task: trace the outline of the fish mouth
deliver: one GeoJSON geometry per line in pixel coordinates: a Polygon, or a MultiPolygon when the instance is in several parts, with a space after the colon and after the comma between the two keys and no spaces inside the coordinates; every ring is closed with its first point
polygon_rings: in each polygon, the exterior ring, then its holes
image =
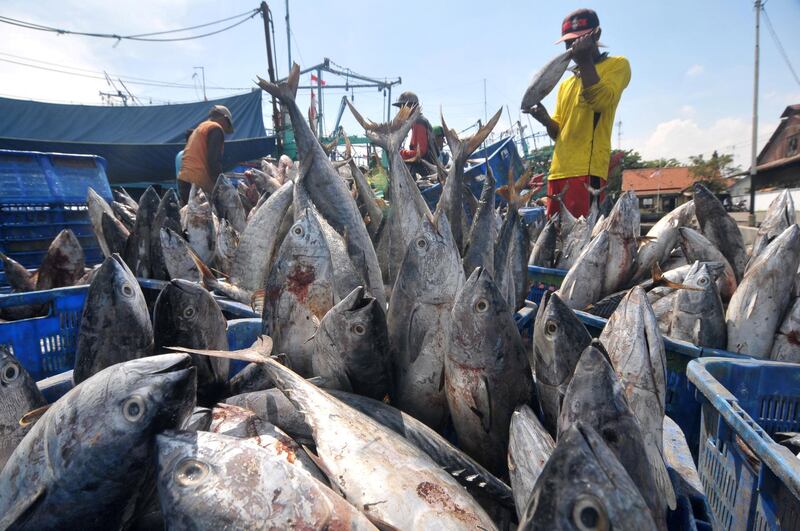
{"type": "MultiPolygon", "coordinates": [[[[163,360],[166,364],[157,370],[149,372],[155,376],[157,374],[167,374],[179,372],[193,367],[192,358],[187,354],[165,354],[157,357],[164,359],[163,360]]],[[[156,357],[151,357],[152,359],[156,357]]]]}
{"type": "Polygon", "coordinates": [[[352,303],[349,308],[349,311],[357,311],[365,308],[375,301],[375,298],[367,294],[365,289],[363,286],[359,286],[353,294],[354,295],[352,303]]]}

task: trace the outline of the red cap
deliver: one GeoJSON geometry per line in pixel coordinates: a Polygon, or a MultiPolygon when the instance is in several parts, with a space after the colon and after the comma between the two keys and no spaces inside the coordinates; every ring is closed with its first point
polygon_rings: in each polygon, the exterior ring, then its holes
{"type": "Polygon", "coordinates": [[[589,33],[599,27],[599,18],[594,10],[583,8],[585,9],[579,9],[569,14],[562,23],[562,37],[555,42],[557,43],[578,38],[589,33]]]}

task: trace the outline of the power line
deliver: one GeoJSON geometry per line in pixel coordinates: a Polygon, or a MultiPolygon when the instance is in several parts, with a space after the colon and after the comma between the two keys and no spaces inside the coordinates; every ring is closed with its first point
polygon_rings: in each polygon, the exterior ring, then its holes
{"type": "Polygon", "coordinates": [[[762,8],[767,26],[768,29],[776,45],[788,68],[798,85],[800,85],[800,78],[791,63],[790,59],[785,50],[773,27],[765,8],[762,8]]]}
{"type": "MultiPolygon", "coordinates": [[[[74,67],[64,66],[49,62],[26,58],[26,60],[41,63],[48,66],[27,63],[22,61],[0,57],[0,62],[4,62],[26,67],[85,78],[94,79],[105,80],[105,73],[74,67]]],[[[194,89],[195,85],[191,84],[152,80],[141,78],[111,74],[114,78],[120,78],[131,84],[164,88],[194,89]]],[[[233,87],[207,86],[206,88],[210,90],[243,91],[251,90],[251,88],[243,87],[233,87]]],[[[10,57],[21,57],[5,53],[0,52],[0,55],[10,57]]]]}
{"type": "Polygon", "coordinates": [[[150,42],[172,42],[199,39],[224,32],[244,23],[260,13],[260,9],[253,9],[241,14],[190,27],[164,31],[130,35],[123,35],[106,33],[84,32],[57,28],[3,16],[0,16],[0,22],[26,29],[55,33],[61,35],[72,35],[113,39],[118,41],[127,40],[150,42]],[[217,30],[197,35],[183,37],[155,38],[152,36],[179,33],[223,23],[235,19],[241,19],[234,23],[217,30]]]}

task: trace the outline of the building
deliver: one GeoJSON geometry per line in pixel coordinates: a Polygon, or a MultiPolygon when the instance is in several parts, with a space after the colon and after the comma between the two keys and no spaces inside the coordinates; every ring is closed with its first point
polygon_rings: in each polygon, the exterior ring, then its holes
{"type": "Polygon", "coordinates": [[[800,188],[800,104],[795,104],[787,107],[782,114],[780,123],[758,156],[756,170],[756,190],[770,187],[781,188],[800,188]]]}
{"type": "Polygon", "coordinates": [[[621,188],[623,192],[633,190],[638,197],[640,210],[643,214],[650,214],[659,217],[661,213],[668,212],[691,199],[691,193],[687,195],[682,192],[691,187],[695,179],[691,174],[688,167],[650,168],[627,169],[623,171],[621,188]]]}

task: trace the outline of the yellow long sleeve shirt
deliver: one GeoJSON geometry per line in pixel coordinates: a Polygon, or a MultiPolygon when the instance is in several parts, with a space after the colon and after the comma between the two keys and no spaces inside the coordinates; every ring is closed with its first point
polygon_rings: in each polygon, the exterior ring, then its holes
{"type": "Polygon", "coordinates": [[[583,88],[580,76],[574,75],[560,84],[556,105],[552,119],[559,124],[559,135],[556,141],[548,180],[554,180],[587,175],[592,175],[607,179],[611,145],[611,137],[616,109],[623,91],[627,87],[631,76],[630,66],[627,58],[610,56],[595,64],[600,81],[587,89],[583,88]]]}

